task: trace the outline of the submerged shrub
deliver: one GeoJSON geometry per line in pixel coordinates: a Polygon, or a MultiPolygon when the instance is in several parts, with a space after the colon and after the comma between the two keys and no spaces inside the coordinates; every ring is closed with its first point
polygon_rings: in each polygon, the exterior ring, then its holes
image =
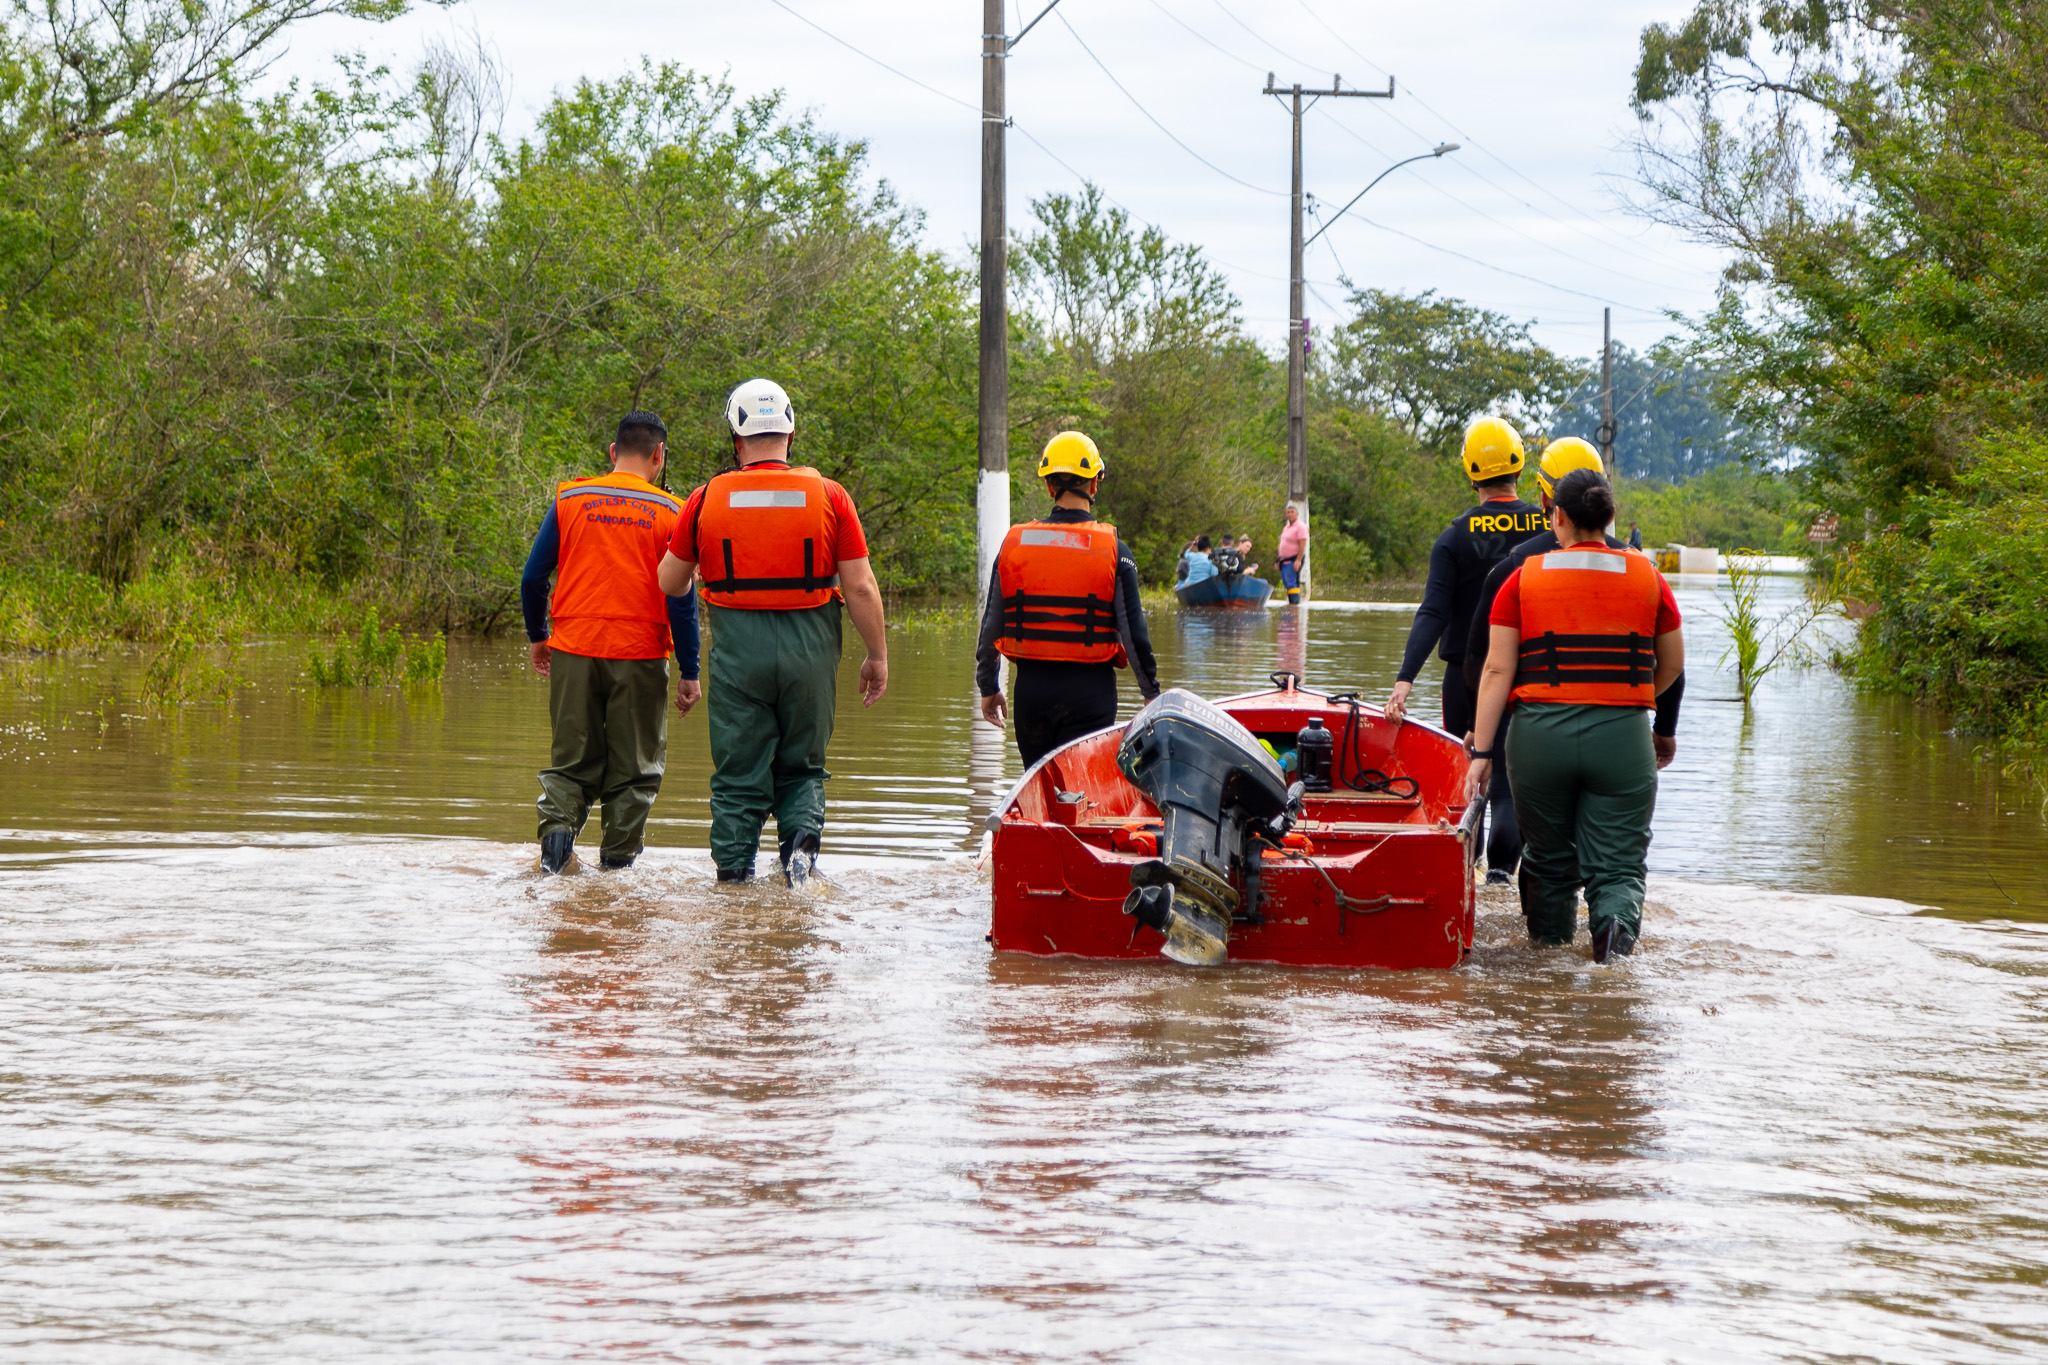
{"type": "Polygon", "coordinates": [[[446,638],[440,631],[431,636],[408,637],[395,628],[387,631],[381,627],[374,608],[369,608],[357,636],[339,641],[331,651],[323,652],[317,644],[309,652],[309,671],[317,687],[366,687],[439,682],[446,668],[446,638]]]}

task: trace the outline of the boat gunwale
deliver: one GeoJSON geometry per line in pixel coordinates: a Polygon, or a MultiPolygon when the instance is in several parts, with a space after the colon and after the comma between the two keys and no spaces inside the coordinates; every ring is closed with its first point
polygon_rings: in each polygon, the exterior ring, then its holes
{"type": "MultiPolygon", "coordinates": [[[[1053,759],[1075,747],[1113,732],[1120,733],[1129,726],[1130,720],[1119,721],[1075,738],[1049,751],[1027,768],[1001,797],[983,823],[986,831],[992,835],[1000,832],[1006,814],[1017,805],[1028,783],[1053,759]]],[[[1299,687],[1291,689],[1272,688],[1243,692],[1210,701],[1211,705],[1225,710],[1231,703],[1266,697],[1312,696],[1329,708],[1330,694],[1299,687]]],[[[1483,801],[1467,801],[1456,825],[1449,826],[1461,843],[1473,837],[1486,805],[1483,801]]],[[[1440,727],[1405,716],[1398,724],[1424,730],[1462,748],[1462,740],[1440,727]]],[[[1440,833],[1448,822],[1432,824],[1403,824],[1402,833],[1440,833]]],[[[1018,823],[1033,825],[1053,824],[1018,816],[1018,823]]],[[[1350,707],[1331,708],[1348,713],[1350,707]]],[[[1361,700],[1360,713],[1366,709],[1361,700]]]]}

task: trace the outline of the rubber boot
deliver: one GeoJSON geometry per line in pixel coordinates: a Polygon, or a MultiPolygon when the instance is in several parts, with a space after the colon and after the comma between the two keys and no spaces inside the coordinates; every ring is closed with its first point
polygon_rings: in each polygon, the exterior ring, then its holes
{"type": "Polygon", "coordinates": [[[1597,963],[1605,964],[1611,957],[1623,957],[1631,954],[1636,942],[1635,937],[1617,917],[1605,921],[1592,930],[1593,959],[1597,963]]]}
{"type": "Polygon", "coordinates": [[[636,857],[631,855],[616,857],[608,855],[600,855],[600,870],[607,871],[624,870],[633,866],[636,857]]]}
{"type": "Polygon", "coordinates": [[[782,872],[786,884],[792,888],[804,885],[816,874],[816,863],[822,840],[817,831],[803,829],[785,842],[782,852],[782,872]]]}
{"type": "Polygon", "coordinates": [[[566,831],[556,831],[544,835],[541,840],[541,860],[543,871],[549,874],[558,874],[564,871],[573,857],[574,834],[566,831]]]}
{"type": "Polygon", "coordinates": [[[719,883],[742,883],[751,882],[753,875],[753,870],[750,866],[743,868],[717,868],[716,879],[719,883]]]}

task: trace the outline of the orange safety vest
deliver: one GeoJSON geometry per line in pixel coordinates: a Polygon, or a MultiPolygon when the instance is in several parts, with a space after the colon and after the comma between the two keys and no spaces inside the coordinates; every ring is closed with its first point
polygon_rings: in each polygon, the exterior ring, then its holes
{"type": "Polygon", "coordinates": [[[617,472],[558,484],[555,507],[560,543],[556,580],[550,603],[551,646],[572,654],[598,658],[639,659],[664,657],[672,650],[666,600],[657,582],[657,569],[682,510],[675,498],[636,475],[617,472]]]}
{"type": "Polygon", "coordinates": [[[1099,522],[1071,523],[1028,522],[1009,529],[997,559],[1001,625],[994,648],[1009,658],[1127,665],[1113,610],[1119,548],[1114,526],[1099,522]]]}
{"type": "Polygon", "coordinates": [[[818,607],[832,600],[840,583],[825,480],[814,467],[741,469],[715,475],[705,488],[697,510],[694,539],[704,575],[702,600],[723,607],[763,610],[791,610],[818,607]]]}
{"type": "Polygon", "coordinates": [[[1519,568],[1520,656],[1513,693],[1517,700],[1649,707],[1654,704],[1655,632],[1661,597],[1661,575],[1645,555],[1600,544],[1581,544],[1531,557],[1519,568]]]}

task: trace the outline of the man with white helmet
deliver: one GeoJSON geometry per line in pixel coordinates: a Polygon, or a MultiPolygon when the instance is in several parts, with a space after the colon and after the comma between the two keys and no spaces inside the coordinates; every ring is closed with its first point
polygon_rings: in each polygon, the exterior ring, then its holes
{"type": "Polygon", "coordinates": [[[657,575],[664,591],[683,592],[702,567],[700,594],[712,632],[707,698],[713,763],[711,849],[720,882],[750,880],[762,828],[771,813],[776,820],[783,875],[794,886],[810,876],[820,847],[824,817],[825,758],[834,720],[843,602],[868,652],[860,671],[863,702],[872,706],[888,685],[883,604],[857,513],[845,488],[809,467],[789,464],[795,413],[786,391],[767,379],[753,379],[735,388],[725,404],[736,464],[689,495],[657,575]]]}

